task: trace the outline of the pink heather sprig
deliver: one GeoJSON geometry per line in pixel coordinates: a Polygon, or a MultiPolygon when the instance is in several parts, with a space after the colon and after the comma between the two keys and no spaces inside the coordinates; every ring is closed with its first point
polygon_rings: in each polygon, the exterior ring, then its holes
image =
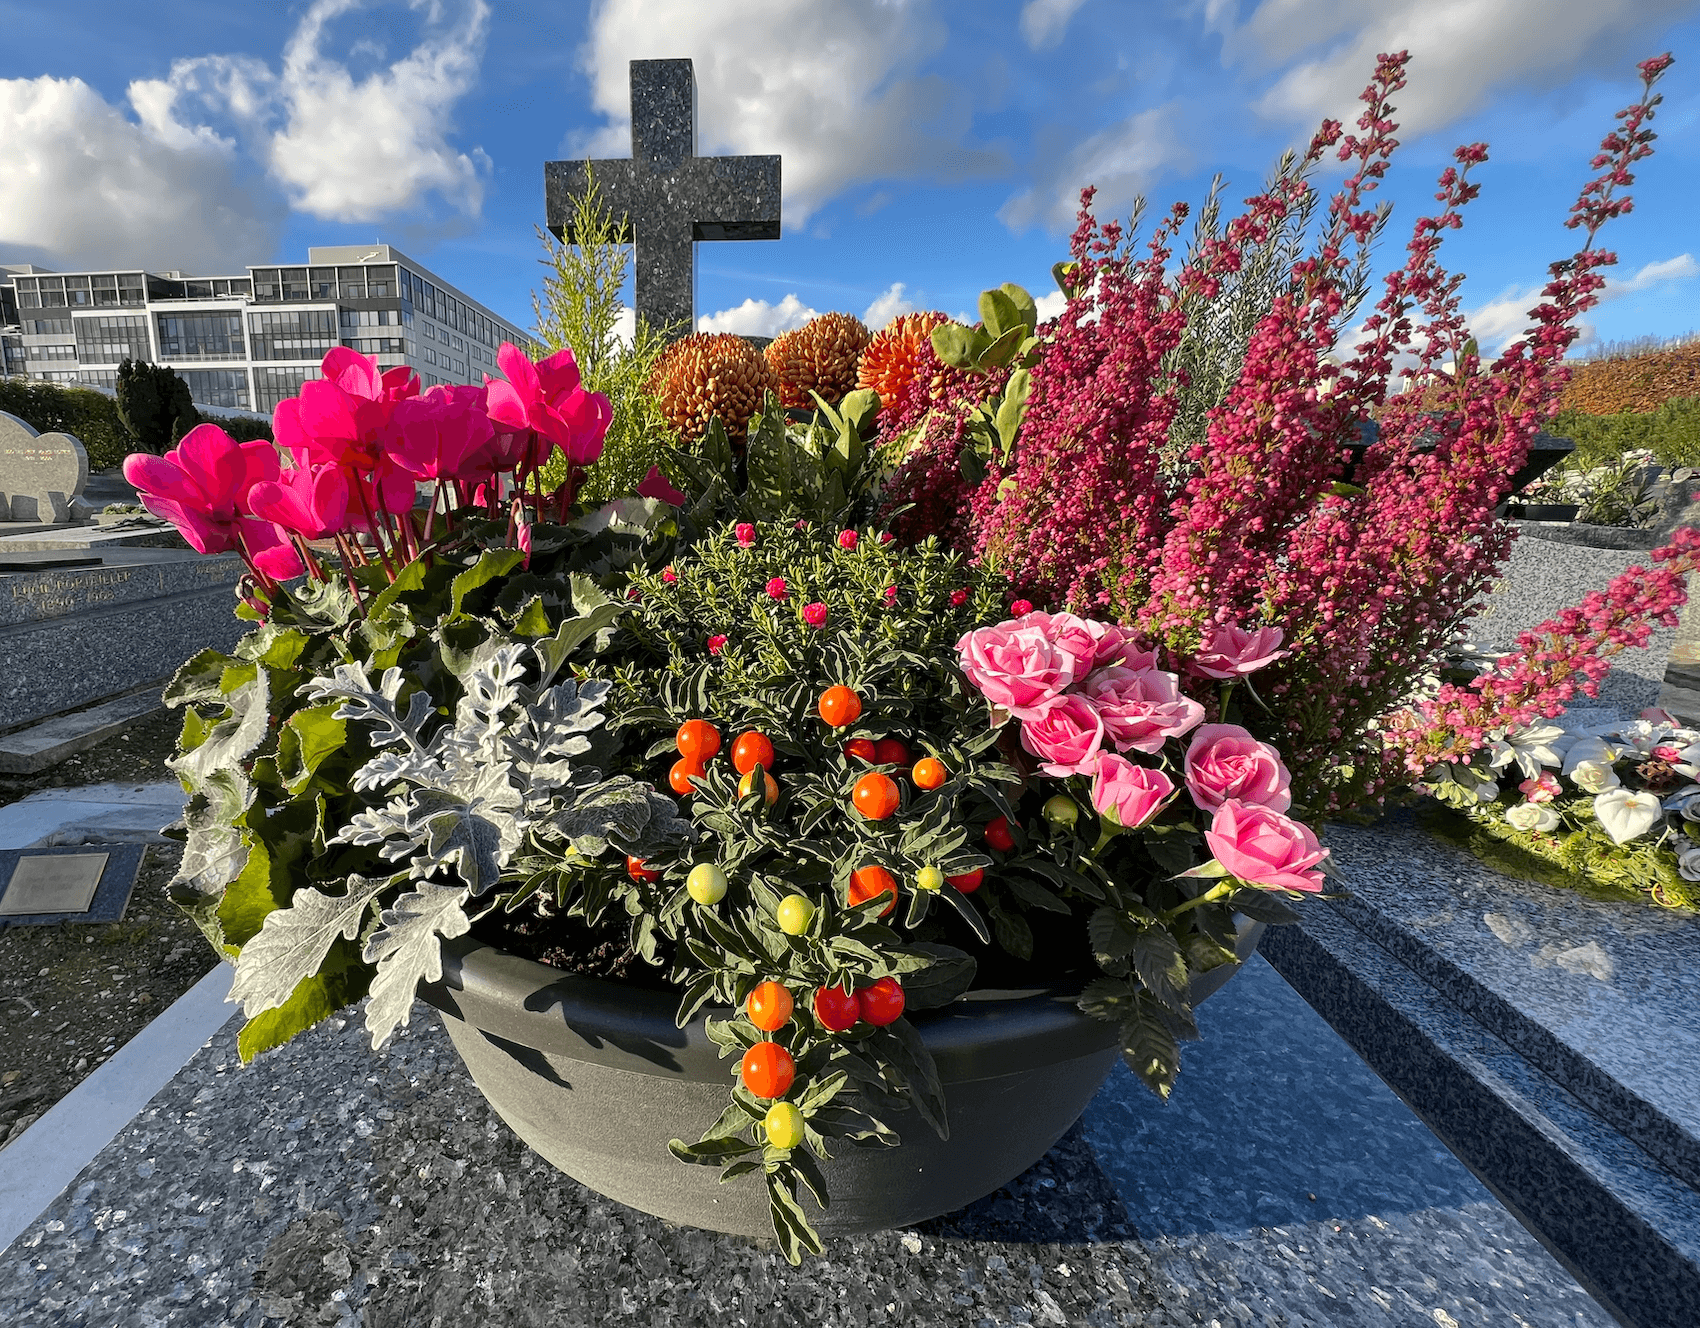
{"type": "Polygon", "coordinates": [[[1580,603],[1518,637],[1518,650],[1464,688],[1448,684],[1430,701],[1395,718],[1386,738],[1390,752],[1398,753],[1409,772],[1420,773],[1437,762],[1458,762],[1486,743],[1490,732],[1521,728],[1539,718],[1555,718],[1578,692],[1593,697],[1610,666],[1610,657],[1624,649],[1646,645],[1655,626],[1676,627],[1679,609],[1687,602],[1686,577],[1700,565],[1700,530],[1682,527],[1673,533],[1671,543],[1652,552],[1653,569],[1633,566],[1612,581],[1604,592],[1592,592],[1580,603]]]}

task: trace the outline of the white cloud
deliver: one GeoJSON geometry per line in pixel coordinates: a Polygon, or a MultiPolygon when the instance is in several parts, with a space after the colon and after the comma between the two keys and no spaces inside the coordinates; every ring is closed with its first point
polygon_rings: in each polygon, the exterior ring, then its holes
{"type": "Polygon", "coordinates": [[[1039,322],[1043,323],[1059,316],[1067,305],[1067,297],[1062,291],[1058,290],[1039,296],[1035,301],[1039,322]]]}
{"type": "MultiPolygon", "coordinates": [[[[1467,313],[1465,321],[1485,354],[1496,354],[1508,343],[1523,334],[1530,324],[1528,312],[1541,298],[1542,284],[1524,288],[1512,287],[1496,298],[1467,313]]],[[[1669,282],[1688,280],[1700,274],[1700,265],[1691,254],[1685,253],[1669,259],[1648,262],[1626,279],[1609,278],[1597,297],[1601,303],[1649,290],[1669,282]]],[[[1592,325],[1584,321],[1578,323],[1580,335],[1577,345],[1585,345],[1596,339],[1592,325]]]]}
{"type": "Polygon", "coordinates": [[[580,65],[591,81],[593,106],[608,119],[605,128],[572,141],[570,152],[608,157],[630,155],[629,59],[660,56],[692,58],[698,91],[699,153],[782,154],[784,222],[798,227],[832,197],[851,183],[912,177],[947,182],[1003,173],[1008,165],[1004,153],[967,143],[972,107],[969,91],[918,67],[945,43],[946,31],[926,3],[867,3],[845,0],[596,0],[580,65]]]}
{"type": "Polygon", "coordinates": [[[873,331],[878,331],[900,316],[916,311],[916,306],[905,296],[906,284],[901,282],[894,282],[866,308],[862,316],[863,323],[873,331]]]}
{"type": "Polygon", "coordinates": [[[1363,108],[1355,99],[1368,81],[1378,52],[1410,50],[1409,84],[1395,99],[1403,137],[1437,130],[1480,109],[1493,91],[1509,84],[1558,86],[1583,70],[1600,70],[1622,78],[1630,60],[1648,54],[1642,47],[1668,17],[1693,11],[1693,0],[1589,0],[1585,3],[1555,3],[1551,0],[1360,0],[1347,6],[1336,0],[1264,0],[1242,23],[1237,3],[1209,0],[1205,24],[1223,35],[1223,60],[1258,73],[1281,71],[1254,108],[1269,118],[1310,125],[1324,116],[1340,117],[1350,128],[1363,108]]]}
{"type": "Polygon", "coordinates": [[[1020,26],[1025,43],[1035,51],[1060,44],[1072,15],[1084,4],[1085,0],[1028,0],[1020,13],[1020,26]]]}
{"type": "Polygon", "coordinates": [[[1090,137],[1041,168],[1034,184],[1008,200],[997,215],[1017,233],[1037,224],[1052,231],[1072,229],[1078,210],[1082,186],[1097,185],[1093,208],[1096,215],[1107,216],[1122,212],[1168,168],[1189,169],[1193,159],[1182,130],[1180,102],[1172,102],[1142,111],[1090,137]]]}
{"type": "Polygon", "coordinates": [[[51,267],[117,265],[225,272],[270,254],[281,230],[277,212],[241,165],[233,144],[210,131],[182,129],[145,96],[133,102],[139,120],[132,120],[82,81],[44,76],[36,79],[0,79],[0,247],[6,256],[51,267]]]}
{"type": "Polygon", "coordinates": [[[127,90],[129,114],[77,79],[0,79],[0,243],[8,256],[52,266],[117,263],[223,272],[271,254],[282,228],[280,190],[297,211],[344,222],[424,213],[433,194],[464,215],[477,216],[489,162],[480,149],[462,152],[448,142],[454,108],[475,83],[490,11],[486,0],[407,0],[423,18],[414,47],[387,66],[369,38],[355,40],[349,51],[378,66],[358,77],[330,49],[329,24],[362,13],[368,30],[382,30],[373,0],[313,0],[283,50],[279,70],[254,57],[210,55],[178,59],[165,79],[135,81],[127,90]]]}
{"type": "Polygon", "coordinates": [[[795,293],[787,294],[777,305],[751,298],[734,308],[700,316],[697,321],[697,332],[732,332],[748,336],[776,336],[782,332],[800,327],[818,315],[817,311],[803,304],[795,293]]]}
{"type": "Polygon", "coordinates": [[[613,332],[614,341],[621,347],[630,347],[635,339],[636,329],[636,312],[632,307],[622,304],[616,316],[613,332]]]}

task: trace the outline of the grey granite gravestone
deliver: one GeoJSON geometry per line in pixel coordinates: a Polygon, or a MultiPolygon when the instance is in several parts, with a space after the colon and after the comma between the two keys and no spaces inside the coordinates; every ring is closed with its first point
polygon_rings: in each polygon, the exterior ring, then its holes
{"type": "Polygon", "coordinates": [[[564,242],[573,244],[572,218],[575,201],[584,195],[592,178],[614,216],[623,222],[622,240],[636,248],[636,314],[653,328],[676,338],[695,328],[695,241],[779,239],[781,232],[781,158],[777,155],[702,158],[696,155],[696,92],[691,59],[630,61],[632,158],[544,164],[547,225],[564,242]]]}
{"type": "Polygon", "coordinates": [[[0,411],[0,522],[66,523],[72,519],[72,503],[82,492],[89,476],[88,456],[81,442],[73,436],[56,431],[43,435],[23,420],[0,411]]]}
{"type": "Polygon", "coordinates": [[[234,617],[236,584],[245,570],[236,554],[208,557],[189,551],[125,547],[103,554],[104,565],[0,573],[0,732],[104,700],[171,676],[184,661],[206,647],[228,651],[251,625],[234,617]]]}
{"type": "Polygon", "coordinates": [[[135,887],[145,846],[137,843],[68,848],[0,849],[0,930],[17,926],[115,922],[123,917],[135,887]]]}

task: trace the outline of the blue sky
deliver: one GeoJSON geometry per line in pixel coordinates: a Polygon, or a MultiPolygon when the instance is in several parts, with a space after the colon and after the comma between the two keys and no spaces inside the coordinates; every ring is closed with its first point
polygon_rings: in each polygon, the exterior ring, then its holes
{"type": "Polygon", "coordinates": [[[598,0],[592,4],[494,0],[299,0],[285,4],[0,1],[0,260],[63,268],[112,263],[205,272],[302,257],[308,244],[390,240],[521,325],[530,325],[546,158],[628,155],[627,60],[688,55],[697,63],[700,152],[782,153],[786,196],[783,240],[699,245],[698,313],[717,327],[768,334],[829,308],[884,317],[911,307],[969,311],[980,288],[1013,279],[1046,294],[1081,183],[1101,185],[1101,211],[1123,214],[1134,195],[1196,201],[1218,170],[1243,198],[1283,147],[1305,140],[1321,115],[1351,113],[1378,50],[1411,49],[1410,85],[1398,99],[1404,145],[1383,193],[1397,206],[1378,267],[1393,264],[1454,143],[1488,140],[1483,196],[1446,249],[1486,345],[1513,334],[1549,263],[1573,245],[1561,222],[1613,112],[1634,96],[1633,62],[1670,48],[1679,61],[1664,83],[1657,154],[1642,170],[1635,212],[1607,232],[1621,259],[1609,298],[1589,319],[1595,341],[1700,330],[1700,0],[931,0],[598,0]]]}

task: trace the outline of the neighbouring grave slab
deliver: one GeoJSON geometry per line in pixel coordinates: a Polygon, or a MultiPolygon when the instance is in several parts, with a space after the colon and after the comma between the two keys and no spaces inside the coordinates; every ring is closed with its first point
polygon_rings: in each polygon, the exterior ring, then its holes
{"type": "Polygon", "coordinates": [[[772,1244],[671,1226],[595,1195],[540,1160],[493,1115],[425,1007],[382,1053],[371,1054],[360,1020],[335,1018],[245,1070],[236,1061],[234,1021],[223,1029],[0,1255],[0,1321],[26,1328],[74,1319],[163,1325],[321,1323],[394,1328],[462,1318],[473,1304],[486,1322],[728,1324],[1034,1323],[1142,1326],[1503,1323],[1608,1328],[1609,1318],[1262,963],[1256,962],[1199,1012],[1206,1033],[1166,1108],[1118,1073],[1079,1125],[1040,1163],[1001,1191],[954,1214],[911,1228],[832,1242],[825,1257],[790,1269],[772,1244]],[[1331,1169],[1352,1157],[1370,1159],[1337,1185],[1331,1169]]]}
{"type": "Polygon", "coordinates": [[[1276,968],[1622,1323],[1655,1328],[1700,1321],[1700,1025],[1700,920],[1638,902],[1609,902],[1497,874],[1400,815],[1372,828],[1333,827],[1330,836],[1350,897],[1306,908],[1301,926],[1271,931],[1262,948],[1276,968]]]}
{"type": "Polygon", "coordinates": [[[234,617],[235,587],[244,569],[235,554],[212,557],[172,549],[122,548],[103,552],[101,566],[0,573],[0,724],[0,732],[129,692],[149,682],[167,680],[182,662],[205,647],[229,650],[250,625],[234,617]]]}
{"type": "Polygon", "coordinates": [[[139,719],[163,707],[160,688],[151,686],[84,709],[48,719],[0,736],[0,774],[31,774],[40,772],[123,731],[139,719]]]}
{"type": "Polygon", "coordinates": [[[44,435],[16,416],[0,411],[0,534],[6,521],[60,523],[72,521],[72,503],[82,494],[89,477],[88,455],[81,442],[71,435],[54,431],[44,435]]]}
{"type": "Polygon", "coordinates": [[[87,844],[146,843],[159,839],[159,830],[181,817],[187,794],[174,781],[138,785],[113,783],[42,790],[0,808],[0,849],[26,849],[87,844]]]}
{"type": "Polygon", "coordinates": [[[0,927],[55,924],[67,922],[104,923],[122,919],[139,873],[144,845],[128,844],[99,847],[16,849],[0,849],[0,927]]]}

